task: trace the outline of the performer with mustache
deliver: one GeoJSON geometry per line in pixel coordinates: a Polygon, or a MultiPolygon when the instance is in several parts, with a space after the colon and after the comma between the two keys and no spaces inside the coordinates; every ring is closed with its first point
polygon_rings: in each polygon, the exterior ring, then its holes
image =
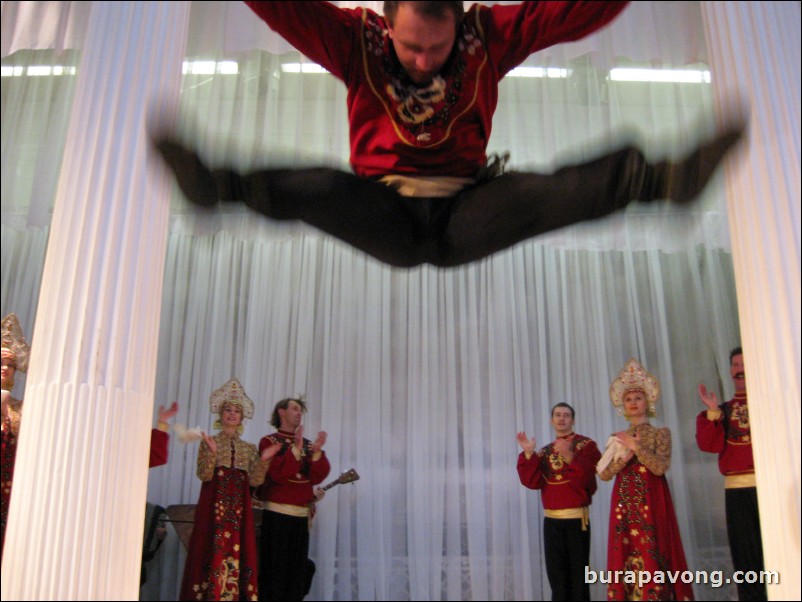
{"type": "MultiPolygon", "coordinates": [[[[727,529],[734,571],[763,571],[764,565],[754,464],[752,449],[742,348],[737,346],[730,353],[730,374],[735,387],[735,398],[720,405],[715,393],[708,391],[704,384],[699,385],[700,398],[708,409],[697,416],[696,440],[700,450],[719,454],[719,470],[725,477],[725,494],[727,529]]],[[[741,583],[737,585],[739,600],[768,600],[765,585],[761,583],[741,583]]]]}

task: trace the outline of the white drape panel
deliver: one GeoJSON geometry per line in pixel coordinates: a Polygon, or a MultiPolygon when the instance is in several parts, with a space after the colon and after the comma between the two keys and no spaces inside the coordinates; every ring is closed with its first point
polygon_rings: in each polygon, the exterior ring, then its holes
{"type": "MultiPolygon", "coordinates": [[[[75,100],[67,121],[64,158],[58,179],[51,231],[42,274],[41,294],[31,344],[38,351],[32,356],[15,468],[15,478],[4,543],[2,594],[5,600],[127,600],[138,595],[147,467],[129,458],[145,458],[149,447],[164,261],[169,217],[169,185],[165,168],[153,169],[143,125],[154,96],[177,101],[180,69],[189,17],[188,2],[118,2],[93,5],[87,27],[88,35],[75,85],[75,100]]],[[[27,77],[55,77],[48,66],[49,75],[33,75],[29,68],[27,77]]],[[[23,116],[34,120],[37,106],[23,116]]]]}
{"type": "Polygon", "coordinates": [[[82,48],[85,38],[91,12],[91,3],[82,1],[68,2],[43,1],[39,2],[2,2],[2,57],[6,56],[21,50],[46,48],[53,49],[58,53],[69,49],[82,48]]]}
{"type": "MultiPolygon", "coordinates": [[[[269,223],[234,206],[212,216],[196,215],[175,192],[166,258],[155,405],[180,401],[179,423],[211,429],[208,394],[235,374],[257,404],[255,419],[246,425],[244,439],[256,442],[265,433],[273,403],[286,395],[306,393],[311,408],[306,433],[326,429],[334,474],[354,466],[363,478],[353,486],[336,486],[321,504],[312,535],[312,556],[318,567],[310,599],[547,599],[550,595],[542,556],[540,495],[520,487],[515,470],[515,432],[524,429],[542,445],[550,440],[549,407],[563,400],[577,409],[577,431],[603,441],[626,423],[612,411],[607,392],[611,379],[632,355],[661,378],[664,391],[656,423],[670,425],[674,438],[673,466],[668,474],[690,565],[695,569],[730,569],[721,484],[714,457],[697,451],[693,437],[698,382],[706,382],[726,398],[732,394],[725,358],[740,337],[723,188],[718,182],[693,207],[641,206],[600,222],[557,231],[460,270],[392,270],[305,225],[269,223]]],[[[707,59],[698,3],[633,3],[611,27],[590,38],[531,57],[527,65],[571,68],[572,76],[563,80],[509,78],[503,83],[490,151],[511,150],[514,167],[550,169],[619,141],[621,129],[634,131],[653,156],[679,152],[713,127],[710,85],[616,83],[606,79],[609,66],[631,64],[674,67],[707,59]]],[[[211,162],[346,165],[348,149],[344,87],[328,75],[283,74],[280,64],[303,60],[276,37],[240,3],[194,3],[186,59],[237,60],[239,75],[185,75],[181,118],[211,162]]],[[[63,141],[42,132],[43,122],[56,133],[67,128],[54,117],[72,97],[68,86],[57,99],[32,80],[3,78],[3,215],[2,312],[16,311],[31,330],[49,206],[30,191],[41,184],[36,165],[50,152],[58,168],[63,141]],[[29,161],[7,151],[8,141],[28,148],[29,161]],[[11,265],[9,258],[30,257],[23,266],[11,265]]],[[[195,476],[196,447],[172,441],[168,465],[150,471],[148,499],[163,506],[197,501],[201,484],[195,476]]],[[[175,599],[185,556],[173,533],[148,572],[151,595],[175,599]]],[[[610,485],[601,483],[592,508],[592,569],[605,569],[610,485]]],[[[5,55],[2,65],[65,61],[58,50],[5,55]]],[[[729,599],[735,588],[696,587],[700,599],[729,599]]],[[[4,43],[12,4],[3,2],[4,43]]],[[[591,591],[600,600],[605,591],[597,585],[591,591]]]]}
{"type": "MultiPolygon", "coordinates": [[[[601,440],[624,424],[612,411],[606,393],[610,377],[629,354],[640,357],[662,375],[665,392],[659,419],[675,432],[674,466],[669,475],[692,567],[713,569],[728,565],[722,514],[690,510],[716,507],[722,479],[693,442],[696,384],[716,373],[714,352],[723,328],[737,329],[730,257],[720,251],[697,248],[681,253],[564,250],[526,244],[469,269],[393,271],[331,239],[236,241],[223,231],[209,238],[172,239],[165,280],[181,284],[165,294],[165,324],[182,324],[162,329],[162,347],[172,353],[160,363],[161,399],[187,399],[187,422],[210,428],[206,391],[234,369],[260,407],[243,435],[254,442],[266,432],[271,404],[283,395],[305,392],[311,402],[308,431],[329,430],[328,453],[336,472],[355,466],[362,477],[358,484],[335,488],[321,505],[313,534],[313,555],[319,570],[311,597],[326,599],[540,599],[549,595],[542,567],[540,508],[536,496],[518,485],[509,433],[524,428],[544,443],[549,439],[548,408],[559,399],[574,403],[578,413],[577,429],[601,440]]],[[[196,449],[173,443],[169,465],[151,472],[150,499],[164,504],[194,502],[201,484],[193,475],[196,449]]],[[[594,569],[605,567],[609,487],[603,484],[592,508],[594,569]]],[[[164,566],[163,580],[181,568],[177,557],[164,566]]],[[[722,593],[708,588],[699,594],[713,599],[722,593]]]]}
{"type": "MultiPolygon", "coordinates": [[[[800,131],[802,124],[800,109],[802,53],[799,3],[705,3],[704,8],[714,63],[726,75],[721,81],[722,91],[738,87],[748,97],[752,110],[752,139],[743,170],[728,172],[728,202],[734,243],[733,253],[738,275],[739,306],[744,325],[744,358],[749,375],[750,418],[752,422],[766,568],[780,572],[781,582],[769,587],[770,600],[800,599],[802,588],[798,577],[800,561],[800,338],[802,298],[800,294],[800,209],[802,205],[800,131]],[[734,40],[726,33],[733,29],[740,33],[734,40]],[[770,460],[779,457],[786,458],[782,463],[770,460]]],[[[726,95],[720,92],[718,102],[726,102],[726,95]]]]}

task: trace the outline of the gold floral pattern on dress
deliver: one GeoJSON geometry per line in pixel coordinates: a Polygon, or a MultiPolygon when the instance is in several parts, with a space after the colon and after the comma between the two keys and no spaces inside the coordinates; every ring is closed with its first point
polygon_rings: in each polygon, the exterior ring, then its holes
{"type": "MultiPolygon", "coordinates": [[[[640,437],[639,450],[636,455],[636,459],[643,465],[638,468],[642,473],[648,470],[657,476],[663,475],[670,468],[672,442],[670,430],[666,428],[655,428],[650,424],[647,423],[629,427],[628,432],[631,436],[637,433],[640,437]]],[[[618,460],[610,463],[599,475],[602,480],[609,481],[625,467],[628,463],[618,460]]]]}
{"type": "MultiPolygon", "coordinates": [[[[213,545],[214,551],[225,553],[218,565],[206,564],[203,567],[204,582],[192,584],[192,589],[197,600],[240,600],[240,583],[248,582],[253,572],[251,568],[240,567],[240,553],[241,547],[239,543],[231,545],[231,541],[240,542],[245,535],[241,530],[243,510],[239,493],[243,479],[248,477],[241,471],[227,468],[217,471],[214,511],[214,530],[213,545]]],[[[249,598],[253,599],[253,594],[248,594],[249,598]]]]}
{"type": "Polygon", "coordinates": [[[19,435],[19,431],[21,422],[22,406],[22,401],[9,396],[8,401],[7,411],[10,423],[11,432],[15,435],[19,435]]]}
{"type": "Polygon", "coordinates": [[[220,600],[239,600],[239,560],[229,555],[222,564],[218,573],[217,578],[220,591],[220,600]]]}
{"type": "Polygon", "coordinates": [[[230,435],[220,432],[212,437],[217,445],[217,454],[213,455],[211,451],[203,442],[200,447],[197,462],[197,475],[201,481],[210,481],[216,468],[236,468],[244,471],[249,474],[251,487],[263,484],[269,462],[262,462],[257,449],[255,445],[241,440],[238,433],[230,435]]]}
{"type": "MultiPolygon", "coordinates": [[[[630,427],[629,434],[639,436],[639,451],[627,462],[619,460],[610,463],[599,476],[604,480],[609,480],[618,475],[615,485],[616,504],[610,526],[616,535],[611,541],[614,552],[625,554],[624,569],[636,572],[644,570],[646,557],[655,562],[660,571],[668,568],[667,561],[658,544],[655,524],[662,518],[653,515],[649,502],[649,479],[663,475],[670,465],[671,445],[671,434],[668,428],[658,429],[647,423],[630,427]]],[[[634,583],[624,583],[624,591],[627,600],[663,600],[671,596],[671,590],[652,583],[644,587],[638,587],[636,578],[634,583]]],[[[608,588],[608,598],[614,599],[616,594],[613,588],[608,588]]]]}
{"type": "MultiPolygon", "coordinates": [[[[14,426],[14,418],[12,414],[12,406],[9,402],[8,409],[8,415],[2,417],[3,424],[2,447],[2,461],[1,482],[0,487],[2,503],[0,511],[0,516],[2,524],[2,532],[4,537],[8,516],[10,498],[13,485],[13,476],[16,452],[18,441],[19,419],[19,414],[17,414],[16,429],[14,426]]],[[[10,402],[14,398],[9,398],[10,402]]]]}

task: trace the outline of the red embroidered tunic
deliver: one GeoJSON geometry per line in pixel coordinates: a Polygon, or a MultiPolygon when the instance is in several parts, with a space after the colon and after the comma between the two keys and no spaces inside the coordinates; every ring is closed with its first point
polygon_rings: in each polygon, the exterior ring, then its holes
{"type": "Polygon", "coordinates": [[[272,459],[264,483],[259,490],[259,498],[264,501],[306,507],[314,498],[313,487],[323,481],[329,473],[330,465],[324,451],[318,461],[312,461],[311,442],[307,439],[303,439],[303,450],[294,450],[294,434],[280,430],[273,434],[262,438],[259,445],[259,453],[276,442],[281,442],[284,446],[272,459]]]}
{"type": "Polygon", "coordinates": [[[702,411],[697,417],[696,439],[698,447],[702,451],[719,454],[719,470],[724,475],[750,474],[754,472],[754,466],[747,400],[746,394],[737,393],[733,399],[721,405],[717,416],[712,421],[708,416],[708,411],[702,411]]]}
{"type": "Polygon", "coordinates": [[[581,435],[573,435],[574,457],[571,463],[566,463],[563,457],[554,450],[553,442],[544,447],[536,454],[527,459],[523,451],[519,455],[517,469],[521,483],[528,488],[542,490],[541,500],[545,509],[554,510],[589,506],[597,487],[595,467],[601,456],[596,443],[589,438],[581,435]]]}
{"type": "Polygon", "coordinates": [[[624,9],[628,2],[528,2],[517,5],[474,5],[468,10],[458,31],[454,50],[440,74],[424,86],[414,84],[406,74],[396,56],[385,19],[368,9],[343,9],[326,2],[269,2],[247,1],[247,5],[274,30],[307,57],[321,65],[346,84],[352,167],[357,176],[378,177],[389,174],[472,177],[486,162],[486,149],[498,100],[498,82],[532,53],[558,43],[577,40],[603,27],[624,9]]]}

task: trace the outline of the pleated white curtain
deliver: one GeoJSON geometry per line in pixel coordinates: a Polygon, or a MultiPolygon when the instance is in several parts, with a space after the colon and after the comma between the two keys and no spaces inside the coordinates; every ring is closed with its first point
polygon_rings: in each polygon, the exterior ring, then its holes
{"type": "MultiPolygon", "coordinates": [[[[309,599],[549,599],[542,552],[540,496],[517,482],[515,432],[525,430],[542,445],[550,441],[549,408],[564,400],[577,408],[576,429],[603,444],[609,434],[626,426],[609,403],[608,385],[628,358],[637,357],[662,380],[663,392],[656,423],[671,427],[674,439],[673,463],[668,475],[691,569],[730,569],[721,480],[714,457],[697,451],[693,437],[699,381],[729,398],[728,352],[740,339],[723,185],[718,182],[692,207],[640,206],[602,221],[557,231],[461,269],[392,269],[307,226],[269,223],[235,206],[213,215],[198,215],[174,194],[166,266],[155,405],[180,401],[179,423],[211,429],[208,394],[235,375],[258,405],[243,437],[254,442],[272,429],[266,424],[276,400],[303,392],[310,404],[306,433],[326,429],[333,475],[352,467],[362,476],[355,485],[335,487],[322,502],[312,534],[312,557],[319,567],[309,599]]],[[[632,131],[654,157],[679,153],[714,126],[710,83],[616,83],[607,78],[614,66],[707,69],[699,3],[633,3],[613,25],[593,37],[530,57],[526,65],[570,70],[564,79],[510,77],[504,82],[490,150],[511,151],[513,167],[552,170],[567,160],[587,159],[632,131]]],[[[328,75],[282,71],[282,64],[304,62],[240,3],[193,2],[180,118],[211,162],[254,166],[262,163],[346,165],[348,149],[344,86],[328,75]],[[212,65],[212,73],[201,73],[200,60],[212,65]]],[[[6,75],[8,67],[79,65],[80,25],[55,27],[49,44],[32,34],[22,3],[4,2],[2,104],[2,313],[17,312],[27,333],[32,332],[54,188],[72,92],[69,73],[39,77],[6,75]]],[[[196,503],[201,486],[195,475],[196,445],[186,446],[172,439],[168,465],[151,470],[148,500],[163,506],[196,503]]],[[[145,599],[176,599],[185,553],[173,532],[149,568],[145,599]]],[[[601,483],[592,508],[592,569],[605,569],[610,485],[601,483]]],[[[36,3],[66,23],[74,23],[77,3],[36,3]]],[[[699,599],[732,599],[735,588],[696,587],[699,599]]],[[[605,591],[597,584],[591,594],[601,600],[605,591]]]]}

